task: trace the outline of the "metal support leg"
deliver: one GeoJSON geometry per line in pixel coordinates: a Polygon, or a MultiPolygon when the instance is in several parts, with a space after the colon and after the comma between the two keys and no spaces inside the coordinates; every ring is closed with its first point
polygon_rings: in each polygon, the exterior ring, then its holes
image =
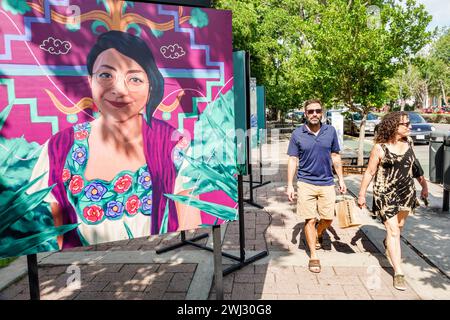
{"type": "Polygon", "coordinates": [[[221,238],[220,225],[212,226],[213,232],[213,240],[214,262],[214,276],[215,282],[216,300],[224,300],[223,289],[223,274],[221,244],[221,238]]]}
{"type": "Polygon", "coordinates": [[[156,254],[161,254],[178,248],[188,244],[196,246],[201,246],[199,245],[194,242],[208,237],[209,236],[207,233],[199,235],[199,236],[186,240],[186,238],[185,231],[181,231],[181,240],[179,243],[172,245],[156,250],[156,254]]]}
{"type": "Polygon", "coordinates": [[[30,293],[30,300],[40,300],[40,292],[39,283],[38,270],[37,255],[35,254],[30,254],[32,255],[27,255],[28,274],[30,293]]]}
{"type": "Polygon", "coordinates": [[[249,178],[250,198],[248,199],[244,199],[244,203],[245,202],[251,205],[260,209],[263,209],[264,207],[254,202],[253,193],[254,188],[253,185],[253,177],[251,173],[249,174],[249,178]]]}
{"type": "Polygon", "coordinates": [[[445,189],[444,188],[443,195],[443,210],[444,212],[448,212],[449,210],[449,195],[450,191],[445,189]]]}

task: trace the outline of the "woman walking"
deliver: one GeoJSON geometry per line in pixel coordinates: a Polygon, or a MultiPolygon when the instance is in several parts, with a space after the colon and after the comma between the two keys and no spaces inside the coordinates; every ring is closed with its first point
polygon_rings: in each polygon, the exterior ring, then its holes
{"type": "Polygon", "coordinates": [[[375,144],[371,152],[368,166],[363,177],[358,199],[358,204],[362,209],[366,204],[366,192],[369,184],[374,176],[373,195],[373,213],[379,216],[386,228],[387,234],[383,242],[387,250],[386,254],[394,270],[393,286],[399,290],[407,290],[401,263],[401,248],[400,235],[408,214],[414,210],[417,205],[416,191],[414,181],[415,177],[422,186],[421,198],[425,200],[428,196],[428,187],[421,168],[415,156],[412,146],[412,140],[409,136],[410,132],[410,121],[406,112],[393,112],[384,116],[378,127],[374,140],[375,144]]]}

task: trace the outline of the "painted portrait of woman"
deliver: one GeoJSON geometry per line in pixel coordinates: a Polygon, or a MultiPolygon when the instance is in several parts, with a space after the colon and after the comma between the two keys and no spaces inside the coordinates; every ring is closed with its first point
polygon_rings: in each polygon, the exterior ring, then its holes
{"type": "Polygon", "coordinates": [[[87,56],[86,62],[92,98],[100,113],[99,117],[93,121],[76,124],[53,135],[44,145],[30,180],[44,175],[40,182],[27,191],[32,192],[54,185],[52,191],[45,199],[50,205],[55,226],[76,223],[79,227],[57,238],[59,247],[64,248],[152,235],[198,227],[201,223],[200,210],[178,203],[164,196],[168,194],[189,195],[189,190],[182,190],[180,178],[176,177],[181,163],[174,160],[174,153],[180,150],[187,151],[188,143],[177,130],[164,121],[154,118],[153,114],[163,98],[164,88],[164,79],[155,63],[153,55],[146,43],[138,37],[122,31],[109,31],[100,35],[87,56]]]}

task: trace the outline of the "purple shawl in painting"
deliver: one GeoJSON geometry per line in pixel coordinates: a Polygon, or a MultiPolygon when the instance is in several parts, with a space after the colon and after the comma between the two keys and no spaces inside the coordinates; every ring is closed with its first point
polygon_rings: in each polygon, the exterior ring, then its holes
{"type": "MultiPolygon", "coordinates": [[[[166,207],[168,204],[168,225],[167,232],[175,232],[178,228],[178,222],[177,213],[174,201],[164,197],[164,194],[172,194],[174,190],[176,175],[176,170],[172,159],[172,155],[174,148],[181,136],[175,129],[163,121],[153,118],[150,126],[143,120],[143,127],[142,131],[143,135],[144,151],[146,161],[152,181],[152,200],[151,227],[150,234],[159,234],[166,207]]],[[[77,214],[68,199],[67,192],[62,179],[62,174],[67,156],[69,153],[74,141],[74,128],[70,127],[56,134],[49,140],[48,148],[50,166],[49,173],[49,185],[56,184],[52,191],[61,208],[63,215],[63,224],[69,224],[78,223],[77,214]]],[[[64,234],[63,249],[70,248],[83,245],[76,229],[64,234]]]]}

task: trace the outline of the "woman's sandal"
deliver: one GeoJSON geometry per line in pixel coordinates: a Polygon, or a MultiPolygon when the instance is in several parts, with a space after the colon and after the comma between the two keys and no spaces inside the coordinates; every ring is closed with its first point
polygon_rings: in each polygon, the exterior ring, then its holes
{"type": "Polygon", "coordinates": [[[308,267],[310,272],[316,273],[320,273],[321,269],[320,260],[318,259],[310,259],[309,262],[308,267]]]}

